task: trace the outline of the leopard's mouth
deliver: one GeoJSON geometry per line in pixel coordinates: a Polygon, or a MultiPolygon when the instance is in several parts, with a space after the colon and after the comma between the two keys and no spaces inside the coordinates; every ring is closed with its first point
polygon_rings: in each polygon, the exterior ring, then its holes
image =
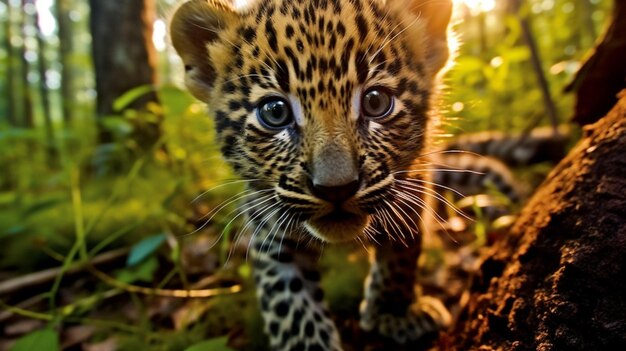
{"type": "Polygon", "coordinates": [[[351,212],[341,208],[337,208],[319,217],[312,218],[305,222],[305,228],[314,236],[324,241],[332,243],[337,243],[350,241],[362,236],[370,221],[369,215],[351,212]]]}
{"type": "Polygon", "coordinates": [[[359,215],[352,212],[347,211],[343,209],[339,208],[317,219],[323,222],[344,222],[353,221],[359,218],[359,215]]]}

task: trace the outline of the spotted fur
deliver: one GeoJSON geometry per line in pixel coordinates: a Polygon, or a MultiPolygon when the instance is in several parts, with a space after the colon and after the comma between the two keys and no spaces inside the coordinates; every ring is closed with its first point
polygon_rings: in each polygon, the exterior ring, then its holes
{"type": "Polygon", "coordinates": [[[494,157],[512,167],[526,166],[543,162],[557,163],[565,156],[568,144],[572,141],[572,132],[568,126],[562,125],[555,129],[551,127],[542,127],[533,129],[526,133],[520,134],[506,134],[494,131],[490,131],[472,134],[464,134],[446,145],[446,150],[463,150],[486,156],[494,157]]]}
{"type": "Polygon", "coordinates": [[[447,29],[451,8],[450,0],[251,0],[247,2],[220,0],[192,0],[182,5],[172,19],[172,42],[185,64],[187,86],[192,93],[207,104],[215,120],[217,136],[224,157],[241,177],[249,180],[249,191],[243,198],[253,232],[257,292],[273,350],[341,350],[339,335],[325,308],[315,265],[317,255],[309,242],[371,241],[381,245],[375,255],[361,311],[363,328],[403,344],[416,341],[426,333],[435,332],[449,322],[449,316],[439,303],[419,302],[413,288],[415,267],[420,250],[419,219],[425,195],[432,194],[428,187],[428,137],[438,74],[448,60],[447,29]],[[288,106],[292,120],[279,128],[270,126],[258,115],[268,99],[278,99],[288,106]],[[364,113],[364,96],[373,90],[381,91],[393,101],[383,118],[368,118],[364,113]]]}

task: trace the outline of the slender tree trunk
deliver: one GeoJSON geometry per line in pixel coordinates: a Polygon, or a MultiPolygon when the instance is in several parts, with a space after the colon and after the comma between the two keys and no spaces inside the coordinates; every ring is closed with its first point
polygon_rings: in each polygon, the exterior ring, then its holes
{"type": "Polygon", "coordinates": [[[12,19],[13,13],[12,8],[8,1],[9,0],[1,0],[7,10],[6,15],[7,19],[4,23],[5,39],[5,47],[7,54],[6,67],[7,75],[6,82],[7,120],[12,126],[17,126],[19,123],[16,113],[15,102],[15,93],[14,58],[15,54],[11,40],[13,30],[12,25],[12,19]]]}
{"type": "MultiPolygon", "coordinates": [[[[136,87],[156,84],[157,55],[152,40],[152,30],[154,21],[156,17],[156,8],[154,0],[90,0],[91,10],[91,30],[93,38],[93,54],[96,77],[97,101],[97,115],[101,117],[120,112],[113,109],[113,104],[115,100],[125,93],[136,87]]],[[[136,129],[135,135],[137,144],[143,149],[151,147],[160,138],[160,116],[156,116],[156,121],[144,120],[136,129]]],[[[158,98],[155,92],[151,92],[134,101],[128,108],[141,111],[146,111],[146,106],[150,103],[158,103],[158,98]]],[[[105,130],[101,130],[100,137],[101,144],[111,142],[113,136],[105,130]]]]}
{"type": "Polygon", "coordinates": [[[554,132],[558,134],[558,127],[559,121],[557,109],[551,94],[548,81],[542,66],[542,63],[538,47],[532,31],[528,15],[520,16],[519,9],[523,0],[513,0],[515,11],[518,14],[523,38],[530,51],[531,57],[531,63],[536,76],[543,99],[545,111],[549,118],[554,132]]]}
{"type": "Polygon", "coordinates": [[[20,47],[19,54],[21,62],[22,88],[21,94],[22,102],[22,126],[29,128],[33,128],[35,124],[34,119],[33,100],[28,77],[30,69],[30,64],[26,58],[27,48],[25,39],[28,38],[28,33],[27,26],[29,25],[28,16],[25,10],[26,5],[28,4],[28,0],[22,0],[21,3],[22,12],[19,25],[23,36],[24,41],[20,47]]]}
{"type": "Polygon", "coordinates": [[[70,62],[74,46],[73,39],[72,21],[69,16],[71,5],[70,0],[57,0],[55,3],[55,10],[57,22],[59,45],[59,56],[61,64],[61,100],[63,119],[66,125],[69,125],[73,119],[73,108],[75,104],[74,91],[74,80],[72,66],[70,62]]]}
{"type": "MultiPolygon", "coordinates": [[[[42,104],[44,124],[46,135],[46,151],[48,160],[48,164],[52,167],[56,167],[58,163],[58,155],[56,145],[56,141],[52,117],[52,113],[50,99],[50,92],[47,85],[47,71],[46,48],[45,39],[39,25],[39,13],[35,11],[34,24],[36,28],[36,32],[38,56],[38,65],[37,67],[39,75],[39,92],[42,104]]],[[[34,7],[34,0],[30,0],[30,2],[34,7]]]]}

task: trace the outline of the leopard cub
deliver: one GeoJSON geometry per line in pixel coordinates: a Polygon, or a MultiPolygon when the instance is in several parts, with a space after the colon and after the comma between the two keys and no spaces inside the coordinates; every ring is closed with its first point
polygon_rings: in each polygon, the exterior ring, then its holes
{"type": "Polygon", "coordinates": [[[448,27],[452,5],[450,0],[262,0],[237,1],[223,0],[190,0],[178,8],[171,22],[171,41],[185,65],[187,87],[194,96],[206,103],[215,121],[217,138],[223,155],[239,176],[250,181],[244,205],[253,228],[254,273],[262,313],[273,350],[342,350],[339,334],[325,307],[315,262],[319,256],[311,242],[337,243],[351,241],[374,244],[376,248],[361,307],[361,328],[402,344],[414,342],[427,333],[435,332],[449,322],[449,314],[437,300],[418,299],[414,288],[417,259],[420,253],[419,222],[428,187],[429,132],[439,73],[448,60],[448,27]]]}

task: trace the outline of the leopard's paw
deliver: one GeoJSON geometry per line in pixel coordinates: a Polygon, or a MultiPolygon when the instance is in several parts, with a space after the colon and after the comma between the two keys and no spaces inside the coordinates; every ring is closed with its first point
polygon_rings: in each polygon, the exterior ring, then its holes
{"type": "Polygon", "coordinates": [[[383,310],[377,310],[373,307],[366,304],[361,305],[361,313],[360,326],[364,331],[376,333],[383,337],[391,339],[398,344],[404,344],[411,343],[428,335],[435,334],[448,327],[451,323],[452,318],[449,312],[440,300],[427,296],[422,296],[420,300],[409,309],[405,315],[399,315],[388,313],[383,310]]]}

